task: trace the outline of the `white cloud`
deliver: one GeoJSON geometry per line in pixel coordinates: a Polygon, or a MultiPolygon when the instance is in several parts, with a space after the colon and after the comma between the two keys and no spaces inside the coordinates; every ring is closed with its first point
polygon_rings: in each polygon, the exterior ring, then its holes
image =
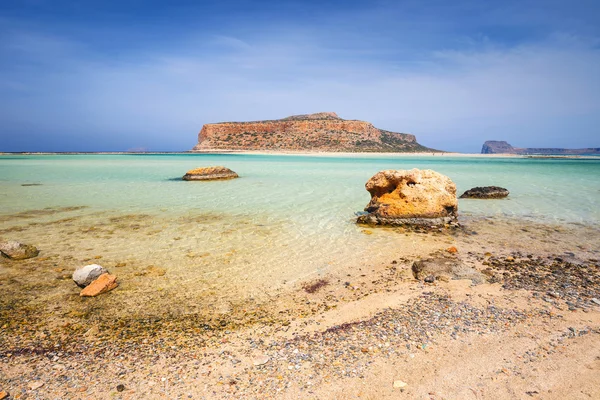
{"type": "Polygon", "coordinates": [[[232,36],[212,36],[204,46],[191,45],[155,54],[133,54],[122,61],[108,60],[103,62],[85,55],[78,44],[54,38],[26,40],[24,35],[11,46],[39,57],[53,68],[36,70],[36,77],[13,71],[5,76],[0,84],[8,93],[0,96],[4,112],[3,119],[17,124],[27,116],[36,129],[72,132],[102,132],[114,141],[123,141],[122,148],[142,146],[154,149],[184,150],[193,146],[196,133],[205,122],[278,118],[297,113],[334,111],[346,118],[365,119],[384,129],[415,133],[421,142],[432,147],[463,151],[478,151],[485,139],[504,139],[517,146],[600,146],[596,127],[600,125],[600,51],[594,43],[563,35],[543,42],[499,48],[489,43],[474,50],[442,50],[418,60],[395,60],[334,52],[310,35],[289,35],[261,41],[245,41],[232,36]],[[36,92],[25,97],[17,94],[24,84],[36,92]],[[564,134],[569,125],[578,129],[564,134]]]}

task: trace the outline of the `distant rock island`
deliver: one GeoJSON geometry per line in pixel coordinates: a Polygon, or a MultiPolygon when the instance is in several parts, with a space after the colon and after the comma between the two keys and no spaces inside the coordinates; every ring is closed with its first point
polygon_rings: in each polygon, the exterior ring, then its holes
{"type": "Polygon", "coordinates": [[[198,136],[198,143],[191,151],[232,150],[306,151],[349,152],[437,152],[417,143],[415,135],[391,132],[376,128],[371,123],[357,120],[345,120],[341,118],[334,112],[322,112],[320,113],[290,116],[284,119],[247,122],[227,122],[204,124],[198,136]]]}
{"type": "Polygon", "coordinates": [[[483,144],[481,154],[507,154],[530,155],[600,155],[600,148],[567,149],[565,148],[515,148],[505,141],[487,141],[483,144]]]}

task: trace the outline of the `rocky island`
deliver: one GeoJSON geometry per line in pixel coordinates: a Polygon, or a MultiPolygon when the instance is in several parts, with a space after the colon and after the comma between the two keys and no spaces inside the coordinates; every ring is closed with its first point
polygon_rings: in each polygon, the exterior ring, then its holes
{"type": "Polygon", "coordinates": [[[371,123],[357,120],[347,120],[340,118],[335,112],[323,112],[312,114],[291,116],[284,119],[247,122],[227,122],[204,124],[198,136],[198,143],[191,151],[249,150],[260,151],[313,151],[336,152],[434,152],[438,151],[421,145],[417,142],[415,136],[411,134],[391,132],[374,127],[371,123]]]}
{"type": "Polygon", "coordinates": [[[483,144],[481,154],[506,154],[529,155],[600,155],[600,148],[587,148],[577,149],[555,148],[515,148],[505,141],[487,141],[483,144]]]}

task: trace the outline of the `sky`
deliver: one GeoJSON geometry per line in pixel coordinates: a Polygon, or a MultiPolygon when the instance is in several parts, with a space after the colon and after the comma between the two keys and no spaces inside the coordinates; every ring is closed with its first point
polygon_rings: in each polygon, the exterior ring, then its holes
{"type": "Polygon", "coordinates": [[[203,123],[273,119],[314,112],[333,111],[343,118],[365,120],[384,130],[415,134],[421,144],[442,150],[478,153],[485,140],[505,140],[516,147],[600,147],[600,0],[399,0],[395,1],[343,0],[297,1],[275,0],[166,1],[148,0],[1,0],[0,5],[0,151],[187,151],[195,145],[203,123]]]}

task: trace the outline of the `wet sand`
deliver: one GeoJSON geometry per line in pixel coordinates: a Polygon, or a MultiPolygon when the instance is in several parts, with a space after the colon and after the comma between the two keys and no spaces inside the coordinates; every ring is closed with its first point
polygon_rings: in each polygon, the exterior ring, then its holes
{"type": "Polygon", "coordinates": [[[22,261],[0,260],[0,386],[14,398],[126,398],[340,398],[506,399],[523,398],[600,398],[600,256],[600,236],[595,226],[576,224],[543,224],[496,218],[461,218],[462,230],[422,233],[399,229],[358,227],[366,242],[390,243],[385,252],[356,250],[359,255],[345,254],[346,262],[287,282],[281,270],[272,285],[254,286],[268,277],[249,277],[246,282],[227,283],[228,276],[211,275],[210,266],[243,269],[248,255],[191,251],[186,242],[190,224],[207,223],[206,229],[235,236],[234,224],[210,215],[168,222],[153,214],[97,214],[90,210],[74,208],[23,213],[3,218],[0,238],[14,238],[40,247],[39,257],[22,261]],[[489,282],[475,285],[469,280],[436,280],[430,284],[414,278],[411,268],[413,261],[430,257],[459,263],[483,273],[489,282]],[[75,266],[100,262],[119,277],[120,286],[107,294],[91,299],[80,298],[70,276],[75,266]],[[197,266],[206,263],[208,276],[188,274],[176,265],[197,266]],[[455,254],[447,251],[451,245],[459,249],[455,254]]]}

